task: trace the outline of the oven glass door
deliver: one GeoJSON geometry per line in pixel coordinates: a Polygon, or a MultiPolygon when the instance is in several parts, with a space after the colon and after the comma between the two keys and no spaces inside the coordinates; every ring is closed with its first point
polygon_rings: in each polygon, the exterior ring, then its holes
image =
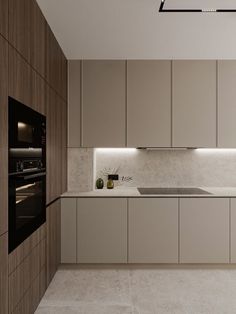
{"type": "Polygon", "coordinates": [[[34,174],[20,175],[10,178],[9,187],[10,191],[9,207],[10,205],[9,215],[10,213],[9,222],[9,247],[10,251],[12,250],[42,224],[46,219],[45,184],[46,184],[45,179],[46,178],[45,173],[38,173],[34,174]]]}

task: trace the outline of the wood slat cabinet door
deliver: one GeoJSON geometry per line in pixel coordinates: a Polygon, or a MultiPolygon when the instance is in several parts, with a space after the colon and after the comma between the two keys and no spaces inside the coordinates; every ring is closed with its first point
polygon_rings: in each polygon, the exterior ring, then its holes
{"type": "Polygon", "coordinates": [[[83,61],[82,78],[82,147],[125,147],[126,143],[126,70],[125,61],[105,61],[101,60],[97,61],[91,60],[93,61],[83,61]]]}
{"type": "Polygon", "coordinates": [[[0,162],[1,166],[0,177],[0,235],[4,233],[8,230],[8,127],[7,129],[8,121],[8,45],[6,41],[0,36],[0,162]]]}
{"type": "Polygon", "coordinates": [[[127,70],[127,147],[171,147],[171,61],[159,60],[150,60],[146,61],[138,60],[128,61],[127,70]]]}
{"type": "Polygon", "coordinates": [[[81,147],[81,60],[70,60],[68,65],[69,85],[68,83],[69,88],[68,95],[68,143],[69,147],[81,147]]]}
{"type": "Polygon", "coordinates": [[[31,52],[30,58],[30,62],[33,68],[44,78],[45,78],[46,63],[46,21],[37,3],[37,1],[31,0],[32,2],[32,13],[31,17],[30,38],[30,43],[31,47],[30,54],[31,52]]]}
{"type": "Polygon", "coordinates": [[[77,263],[127,263],[127,199],[111,198],[77,198],[77,263]]]}
{"type": "Polygon", "coordinates": [[[229,263],[229,232],[230,228],[229,223],[229,199],[225,198],[182,198],[180,201],[180,263],[229,263]]]}
{"type": "Polygon", "coordinates": [[[236,107],[235,103],[236,95],[236,60],[223,60],[218,62],[218,147],[223,148],[236,148],[236,137],[235,139],[236,125],[235,121],[236,113],[236,107]]]}
{"type": "Polygon", "coordinates": [[[47,86],[46,104],[47,106],[46,113],[47,111],[47,204],[53,201],[60,196],[63,190],[65,190],[66,178],[67,171],[65,167],[66,161],[65,149],[66,143],[66,124],[64,115],[67,108],[62,106],[66,106],[59,96],[54,92],[54,90],[47,86]],[[63,123],[64,128],[61,127],[63,123]]]}
{"type": "Polygon", "coordinates": [[[31,36],[33,9],[33,0],[9,0],[9,41],[26,60],[30,63],[31,55],[31,36]]]}
{"type": "Polygon", "coordinates": [[[7,314],[8,312],[8,235],[5,233],[4,235],[0,236],[0,313],[7,314]]]}
{"type": "Polygon", "coordinates": [[[17,100],[30,107],[32,107],[32,93],[33,75],[33,71],[28,63],[19,55],[15,49],[9,46],[9,95],[17,100]]]}
{"type": "Polygon", "coordinates": [[[6,38],[8,38],[8,1],[10,0],[0,0],[0,34],[1,34],[6,38]]]}
{"type": "Polygon", "coordinates": [[[56,142],[56,117],[57,119],[56,112],[56,95],[54,91],[47,85],[46,104],[47,108],[46,109],[46,113],[47,119],[46,123],[47,133],[47,204],[48,204],[57,198],[58,184],[59,184],[56,171],[57,171],[56,154],[57,153],[56,148],[57,143],[56,142]]]}
{"type": "Polygon", "coordinates": [[[129,263],[178,263],[178,199],[172,198],[149,198],[147,199],[141,198],[129,199],[129,204],[128,208],[129,216],[129,226],[128,245],[129,249],[128,260],[129,263]]]}
{"type": "Polygon", "coordinates": [[[61,173],[61,184],[62,182],[61,189],[61,193],[63,193],[67,191],[67,145],[67,139],[68,131],[67,133],[68,128],[67,111],[67,103],[63,101],[61,103],[62,107],[61,114],[62,123],[61,121],[61,133],[62,131],[61,140],[62,158],[61,162],[62,162],[61,168],[62,166],[61,173]]]}
{"type": "Polygon", "coordinates": [[[172,127],[173,135],[173,147],[216,147],[216,61],[203,61],[199,60],[189,61],[182,61],[173,61],[173,86],[172,90],[173,104],[173,123],[172,127]]]}
{"type": "Polygon", "coordinates": [[[60,200],[58,200],[53,203],[47,207],[47,262],[47,285],[49,285],[57,270],[60,263],[61,255],[61,219],[60,204],[60,200]]]}

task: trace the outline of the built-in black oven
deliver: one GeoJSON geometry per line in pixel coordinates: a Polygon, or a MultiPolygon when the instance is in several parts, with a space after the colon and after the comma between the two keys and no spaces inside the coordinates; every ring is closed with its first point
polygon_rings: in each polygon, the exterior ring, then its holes
{"type": "Polygon", "coordinates": [[[9,97],[9,253],[21,243],[41,225],[46,221],[46,117],[19,102],[9,97]]]}

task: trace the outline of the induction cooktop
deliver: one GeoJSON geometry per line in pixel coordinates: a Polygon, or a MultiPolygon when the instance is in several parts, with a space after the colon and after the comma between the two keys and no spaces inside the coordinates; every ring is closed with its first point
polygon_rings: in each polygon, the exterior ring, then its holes
{"type": "Polygon", "coordinates": [[[159,188],[154,187],[156,188],[138,188],[139,193],[142,195],[209,195],[212,194],[200,188],[178,188],[174,187],[164,188],[159,188]]]}

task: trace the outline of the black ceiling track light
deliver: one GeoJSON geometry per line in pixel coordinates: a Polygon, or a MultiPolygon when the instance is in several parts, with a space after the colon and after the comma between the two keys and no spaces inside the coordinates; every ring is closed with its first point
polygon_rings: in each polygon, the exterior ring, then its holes
{"type": "Polygon", "coordinates": [[[172,13],[184,12],[189,13],[187,12],[205,13],[211,13],[236,12],[236,8],[234,9],[214,9],[206,8],[202,9],[196,8],[197,9],[189,8],[166,8],[165,4],[166,4],[168,0],[161,0],[161,3],[159,8],[159,12],[164,13],[172,13]]]}

